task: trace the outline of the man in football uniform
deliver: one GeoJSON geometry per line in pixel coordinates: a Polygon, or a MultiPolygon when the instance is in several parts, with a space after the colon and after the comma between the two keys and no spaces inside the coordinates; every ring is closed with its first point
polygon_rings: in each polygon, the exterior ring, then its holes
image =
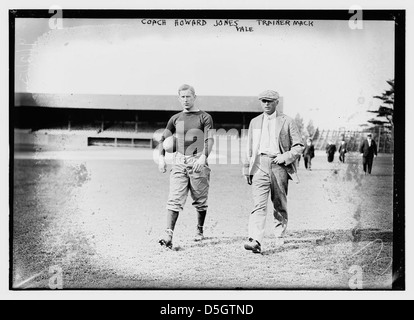
{"type": "Polygon", "coordinates": [[[207,212],[208,204],[207,205],[210,179],[210,170],[207,159],[212,149],[214,143],[213,134],[213,121],[211,116],[207,113],[198,109],[195,105],[196,97],[195,91],[193,87],[189,85],[182,85],[178,90],[179,100],[184,110],[170,118],[160,141],[159,148],[160,153],[159,160],[159,170],[162,174],[166,172],[164,141],[168,138],[172,136],[176,142],[176,147],[173,165],[170,176],[170,190],[167,205],[167,224],[165,234],[159,241],[160,245],[164,246],[171,249],[173,244],[173,236],[175,227],[179,214],[183,210],[189,191],[193,200],[193,205],[197,212],[197,223],[196,234],[194,240],[201,241],[204,237],[204,224],[207,212]]]}

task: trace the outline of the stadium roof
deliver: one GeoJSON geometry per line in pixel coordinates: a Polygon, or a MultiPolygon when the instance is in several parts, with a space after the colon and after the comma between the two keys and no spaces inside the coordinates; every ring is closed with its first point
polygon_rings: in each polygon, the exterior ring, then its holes
{"type": "MultiPolygon", "coordinates": [[[[57,94],[35,93],[15,93],[15,107],[38,107],[61,108],[92,109],[132,110],[150,110],[154,111],[158,110],[167,111],[180,111],[181,109],[177,96],[161,95],[109,95],[97,94],[57,94]]],[[[203,110],[209,112],[262,112],[262,110],[257,97],[209,96],[198,96],[197,105],[203,110]]]]}

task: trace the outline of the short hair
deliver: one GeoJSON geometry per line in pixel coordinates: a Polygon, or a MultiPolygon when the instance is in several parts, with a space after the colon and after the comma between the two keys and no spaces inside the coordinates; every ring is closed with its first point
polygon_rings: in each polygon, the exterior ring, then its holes
{"type": "Polygon", "coordinates": [[[195,91],[194,87],[191,86],[187,84],[184,84],[182,85],[178,88],[178,93],[179,95],[181,91],[189,90],[195,97],[195,91]]]}

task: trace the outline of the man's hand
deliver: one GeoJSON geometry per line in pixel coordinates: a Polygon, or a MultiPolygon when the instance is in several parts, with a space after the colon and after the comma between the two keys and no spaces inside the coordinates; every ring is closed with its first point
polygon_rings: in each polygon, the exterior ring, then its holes
{"type": "Polygon", "coordinates": [[[252,185],[252,177],[253,176],[249,175],[247,176],[246,177],[247,183],[250,185],[252,185]]]}
{"type": "Polygon", "coordinates": [[[279,155],[281,154],[277,155],[275,159],[272,160],[272,163],[278,164],[280,165],[285,163],[285,159],[284,159],[283,155],[279,155]]]}
{"type": "Polygon", "coordinates": [[[159,161],[158,167],[160,172],[163,173],[165,173],[167,170],[167,165],[165,161],[165,158],[162,156],[160,156],[159,161]]]}
{"type": "Polygon", "coordinates": [[[206,165],[206,159],[207,161],[205,154],[201,155],[199,159],[194,163],[193,167],[193,171],[197,173],[201,172],[201,171],[206,165]]]}

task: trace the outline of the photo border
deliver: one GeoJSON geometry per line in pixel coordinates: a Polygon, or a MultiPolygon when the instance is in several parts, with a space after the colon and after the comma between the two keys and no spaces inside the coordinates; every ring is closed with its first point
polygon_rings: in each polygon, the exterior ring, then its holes
{"type": "MultiPolygon", "coordinates": [[[[393,241],[393,280],[392,290],[405,291],[405,141],[405,75],[406,59],[405,55],[406,45],[406,10],[374,10],[368,9],[363,11],[363,21],[395,21],[395,98],[394,113],[395,132],[394,141],[403,143],[395,143],[394,156],[394,187],[393,202],[394,206],[393,241]]],[[[171,9],[162,10],[156,9],[131,10],[109,9],[83,9],[79,10],[69,9],[63,9],[63,18],[94,19],[124,19],[145,18],[168,19],[229,19],[248,20],[264,19],[275,20],[279,19],[296,20],[349,20],[353,14],[346,10],[321,10],[317,9],[303,10],[280,10],[272,9],[268,10],[258,9],[249,10],[245,9],[232,10],[200,9],[195,10],[171,9]]],[[[9,223],[9,256],[10,260],[9,271],[9,290],[20,291],[12,287],[13,259],[13,235],[14,175],[14,96],[15,80],[14,76],[15,68],[15,18],[51,18],[52,14],[47,10],[16,9],[9,11],[9,144],[10,150],[9,169],[9,204],[10,208],[9,223]]],[[[148,290],[137,288],[131,290],[148,290]]],[[[310,289],[318,291],[327,289],[310,289]]],[[[302,289],[291,289],[296,292],[302,289]]],[[[108,289],[112,290],[125,290],[123,289],[108,289]]],[[[32,289],[36,290],[47,290],[45,289],[32,289]]]]}

